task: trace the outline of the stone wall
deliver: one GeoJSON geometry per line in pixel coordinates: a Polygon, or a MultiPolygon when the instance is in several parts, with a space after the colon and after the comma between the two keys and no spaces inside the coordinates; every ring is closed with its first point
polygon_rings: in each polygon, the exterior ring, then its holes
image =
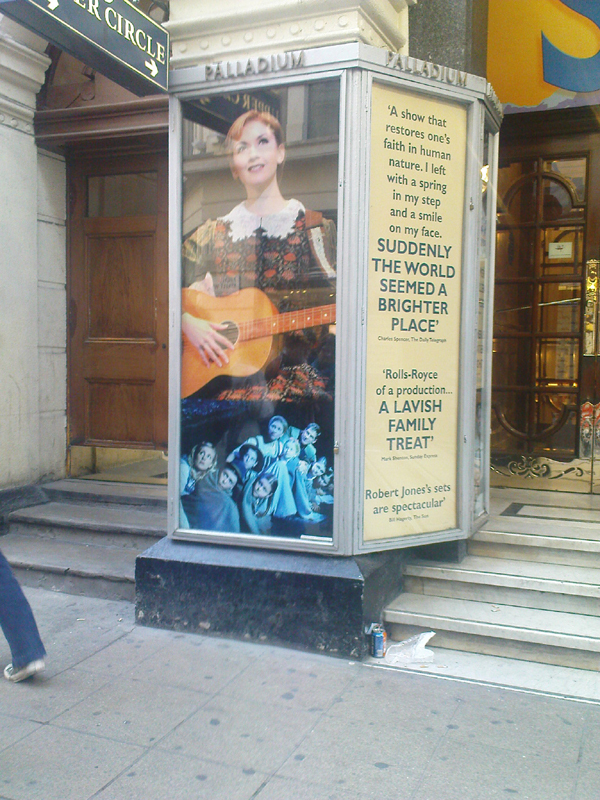
{"type": "Polygon", "coordinates": [[[66,291],[66,180],[64,158],[38,149],[37,229],[38,233],[38,336],[40,439],[39,478],[64,477],[66,453],[66,397],[67,393],[66,354],[67,326],[66,291]]]}

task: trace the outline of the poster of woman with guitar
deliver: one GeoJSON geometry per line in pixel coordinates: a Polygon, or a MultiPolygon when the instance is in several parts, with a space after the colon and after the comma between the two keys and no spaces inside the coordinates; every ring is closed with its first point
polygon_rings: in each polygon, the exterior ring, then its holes
{"type": "MultiPolygon", "coordinates": [[[[198,442],[208,440],[215,444],[219,469],[252,452],[261,454],[261,472],[251,469],[252,481],[246,483],[239,472],[239,486],[232,496],[237,497],[241,521],[230,530],[273,536],[294,537],[332,536],[332,504],[296,504],[292,487],[313,481],[307,476],[315,461],[333,463],[334,383],[331,366],[332,341],[335,337],[336,224],[319,212],[307,209],[299,199],[284,199],[278,180],[286,155],[282,126],[273,114],[251,109],[234,120],[224,144],[233,178],[244,187],[246,198],[227,214],[205,222],[183,237],[182,288],[181,451],[184,458],[198,442]],[[299,445],[285,449],[285,442],[294,439],[299,445]],[[320,371],[324,355],[330,369],[320,371]]],[[[198,503],[210,502],[212,495],[199,489],[198,503]]],[[[207,521],[215,516],[201,511],[195,517],[207,521]]],[[[329,492],[333,494],[333,472],[329,492]]]]}

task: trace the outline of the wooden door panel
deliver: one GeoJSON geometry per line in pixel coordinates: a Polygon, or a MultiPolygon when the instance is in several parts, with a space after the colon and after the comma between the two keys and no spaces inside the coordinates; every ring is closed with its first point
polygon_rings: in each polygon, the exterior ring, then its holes
{"type": "Polygon", "coordinates": [[[88,323],[87,337],[95,339],[157,338],[155,304],[154,300],[156,292],[155,269],[154,234],[130,234],[121,233],[114,235],[87,235],[85,265],[87,287],[88,323]]]}
{"type": "Polygon", "coordinates": [[[132,381],[107,382],[103,381],[87,380],[85,393],[86,419],[86,441],[91,444],[110,444],[114,446],[135,445],[152,446],[154,435],[155,393],[152,383],[136,383],[132,381]]]}
{"type": "MultiPolygon", "coordinates": [[[[168,234],[167,163],[166,153],[110,159],[84,159],[69,164],[70,205],[69,241],[69,440],[71,444],[166,448],[168,424],[168,268],[167,245],[168,234]],[[135,202],[119,204],[130,216],[87,217],[87,184],[95,176],[147,174],[151,171],[157,175],[156,215],[134,214],[135,202]]],[[[135,185],[135,181],[122,180],[122,186],[135,185]]]]}
{"type": "Polygon", "coordinates": [[[146,342],[139,340],[133,343],[121,342],[88,342],[85,349],[83,360],[83,368],[87,380],[128,381],[145,381],[154,382],[157,376],[156,354],[157,344],[153,341],[146,342]]]}

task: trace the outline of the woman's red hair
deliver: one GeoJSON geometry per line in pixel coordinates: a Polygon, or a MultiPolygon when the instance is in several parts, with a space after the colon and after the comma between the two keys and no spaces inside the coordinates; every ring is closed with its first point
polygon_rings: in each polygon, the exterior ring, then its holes
{"type": "Polygon", "coordinates": [[[239,141],[242,136],[243,128],[249,123],[255,121],[261,122],[272,130],[278,146],[284,143],[283,131],[280,123],[271,113],[254,110],[250,110],[241,115],[234,121],[229,130],[226,139],[226,146],[229,151],[233,148],[233,143],[239,141]]]}

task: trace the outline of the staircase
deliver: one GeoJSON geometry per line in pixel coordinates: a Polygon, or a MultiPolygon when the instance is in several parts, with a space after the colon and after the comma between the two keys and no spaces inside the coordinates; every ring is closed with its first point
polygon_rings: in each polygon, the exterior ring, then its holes
{"type": "Polygon", "coordinates": [[[424,630],[435,630],[434,646],[572,667],[600,670],[600,498],[560,493],[501,490],[493,491],[495,515],[468,541],[466,558],[458,565],[413,559],[405,568],[404,593],[395,599],[383,613],[389,636],[397,641],[424,630]]]}
{"type": "Polygon", "coordinates": [[[42,490],[48,502],[11,512],[8,518],[8,533],[0,538],[0,547],[21,584],[62,592],[113,599],[134,600],[135,594],[134,570],[136,556],[166,534],[166,486],[100,482],[85,480],[63,480],[43,485],[42,490]]]}

